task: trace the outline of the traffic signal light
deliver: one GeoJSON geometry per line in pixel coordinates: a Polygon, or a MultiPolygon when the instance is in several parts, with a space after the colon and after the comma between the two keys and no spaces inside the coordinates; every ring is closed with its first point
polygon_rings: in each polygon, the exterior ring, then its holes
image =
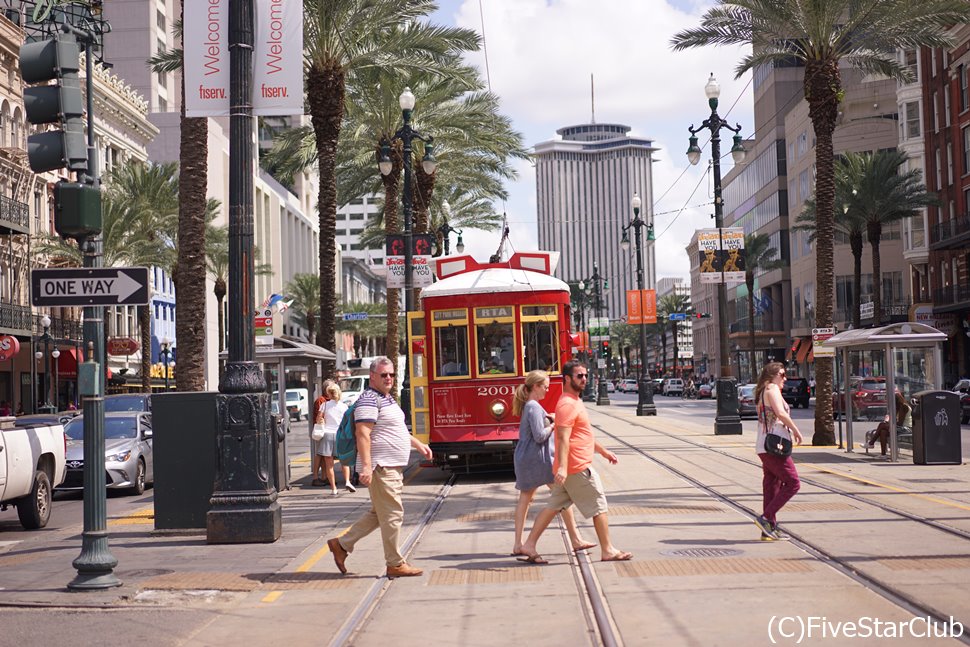
{"type": "Polygon", "coordinates": [[[610,349],[610,344],[608,340],[603,340],[601,343],[601,356],[605,358],[606,357],[610,357],[611,350],[610,349]]]}
{"type": "Polygon", "coordinates": [[[82,238],[94,235],[102,230],[102,221],[101,193],[99,188],[92,185],[73,182],[61,181],[54,186],[54,222],[55,228],[59,235],[65,238],[82,238]]]}
{"type": "Polygon", "coordinates": [[[27,122],[35,125],[59,123],[61,129],[42,132],[28,136],[28,162],[33,171],[39,173],[67,167],[71,171],[87,172],[88,166],[88,154],[84,130],[84,107],[79,78],[79,46],[73,35],[57,33],[56,37],[24,43],[20,49],[20,70],[26,84],[45,84],[24,89],[24,102],[27,122]],[[52,85],[47,83],[57,81],[52,85]]]}
{"type": "Polygon", "coordinates": [[[709,313],[694,313],[694,317],[697,319],[702,319],[711,318],[711,314],[709,313]]]}

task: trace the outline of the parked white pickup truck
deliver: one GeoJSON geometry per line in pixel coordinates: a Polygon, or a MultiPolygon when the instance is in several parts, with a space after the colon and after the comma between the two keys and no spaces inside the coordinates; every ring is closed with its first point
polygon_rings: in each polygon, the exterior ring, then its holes
{"type": "Polygon", "coordinates": [[[5,417],[0,419],[0,509],[4,510],[10,505],[16,506],[21,524],[28,530],[45,527],[50,517],[53,489],[64,481],[66,473],[65,451],[66,443],[63,426],[59,424],[30,425],[23,427],[14,427],[15,418],[5,417]]]}

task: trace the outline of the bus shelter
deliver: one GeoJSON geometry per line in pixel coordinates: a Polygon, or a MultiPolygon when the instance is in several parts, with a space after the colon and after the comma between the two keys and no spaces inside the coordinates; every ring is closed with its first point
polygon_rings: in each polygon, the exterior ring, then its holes
{"type": "Polygon", "coordinates": [[[932,326],[916,322],[899,322],[877,328],[848,330],[835,335],[824,342],[825,346],[832,348],[840,355],[842,368],[842,391],[844,402],[844,417],[846,421],[846,452],[853,452],[853,400],[851,389],[853,377],[850,373],[850,353],[857,351],[869,351],[880,350],[885,353],[886,407],[889,426],[890,461],[898,460],[898,442],[895,394],[898,385],[904,396],[910,396],[915,392],[933,388],[942,388],[942,361],[941,344],[947,336],[932,326]]]}
{"type": "MultiPolygon", "coordinates": [[[[337,360],[334,352],[314,344],[285,336],[274,338],[274,345],[256,346],[254,360],[263,365],[264,369],[275,366],[277,370],[277,378],[274,387],[277,397],[277,405],[280,416],[280,428],[278,432],[278,448],[277,463],[279,478],[278,490],[288,487],[290,467],[287,457],[286,436],[291,428],[286,406],[286,367],[306,367],[308,399],[311,407],[317,396],[315,390],[318,386],[318,378],[322,373],[322,362],[337,360]]],[[[312,433],[313,421],[312,414],[307,416],[307,425],[306,432],[309,437],[312,433]]],[[[220,361],[225,362],[228,357],[228,350],[219,353],[220,361]]]]}

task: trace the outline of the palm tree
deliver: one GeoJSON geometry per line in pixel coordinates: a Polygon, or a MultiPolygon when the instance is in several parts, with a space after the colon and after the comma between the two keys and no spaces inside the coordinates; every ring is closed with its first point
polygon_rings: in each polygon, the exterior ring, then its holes
{"type": "Polygon", "coordinates": [[[752,383],[758,379],[755,370],[755,318],[754,287],[755,275],[778,269],[785,266],[785,262],[779,258],[774,258],[779,251],[771,246],[770,238],[763,234],[753,233],[745,235],[744,243],[745,281],[748,293],[748,318],[749,322],[750,364],[752,375],[752,383]]]}
{"type": "MultiPolygon", "coordinates": [[[[908,81],[911,75],[893,56],[899,48],[946,47],[953,43],[946,30],[952,25],[966,22],[970,14],[970,4],[962,0],[871,0],[861,3],[851,0],[718,0],[717,5],[705,12],[700,26],[680,32],[671,40],[675,50],[714,45],[742,45],[751,47],[751,53],[744,56],[736,68],[736,76],[763,65],[794,61],[804,65],[804,92],[816,138],[817,266],[816,280],[817,288],[816,317],[818,327],[831,327],[833,322],[835,177],[832,139],[840,103],[844,95],[839,64],[847,64],[866,72],[908,81]]],[[[833,368],[831,357],[816,358],[817,399],[813,445],[835,444],[831,403],[833,368]]]]}
{"type": "MultiPolygon", "coordinates": [[[[207,202],[208,131],[206,118],[190,118],[186,117],[184,75],[180,75],[182,84],[178,189],[178,239],[182,242],[178,246],[172,279],[176,289],[177,316],[176,321],[176,336],[179,347],[176,387],[177,391],[202,391],[205,387],[206,333],[206,291],[192,288],[204,284],[207,270],[205,245],[207,202]]],[[[166,52],[160,52],[149,61],[154,72],[159,73],[181,71],[183,64],[183,50],[179,48],[166,52]]],[[[185,0],[181,0],[181,19],[174,25],[176,37],[181,39],[185,0]]]]}
{"type": "MultiPolygon", "coordinates": [[[[320,324],[316,344],[333,348],[335,341],[335,238],[337,199],[336,186],[336,155],[345,109],[345,98],[348,76],[357,70],[377,67],[406,72],[429,70],[445,75],[451,72],[439,62],[459,52],[478,49],[478,37],[469,30],[439,27],[421,21],[437,8],[433,0],[304,0],[305,32],[306,90],[310,117],[316,144],[319,180],[318,208],[319,212],[320,324]]],[[[388,319],[389,339],[393,325],[395,341],[397,318],[393,317],[388,319]]],[[[324,367],[325,375],[334,371],[334,365],[328,362],[324,367]]],[[[388,305],[390,309],[392,297],[389,290],[388,305]]]]}
{"type": "Polygon", "coordinates": [[[872,249],[873,302],[874,326],[880,326],[882,311],[882,292],[880,242],[884,225],[916,216],[923,207],[939,204],[936,195],[925,191],[920,168],[900,174],[900,170],[908,159],[905,153],[895,150],[872,153],[850,153],[845,156],[844,164],[848,181],[853,188],[849,206],[865,224],[867,239],[872,249]]]}
{"type": "Polygon", "coordinates": [[[312,274],[301,273],[294,275],[284,288],[285,297],[293,298],[291,319],[298,325],[307,329],[309,338],[313,341],[319,312],[320,299],[319,292],[320,286],[319,277],[312,274]]]}
{"type": "Polygon", "coordinates": [[[658,323],[661,327],[662,339],[664,347],[664,365],[666,361],[666,329],[671,329],[673,333],[673,356],[674,376],[679,378],[679,347],[677,343],[678,321],[670,319],[669,315],[675,313],[687,313],[691,306],[690,296],[685,294],[670,293],[661,297],[658,302],[658,323]],[[664,314],[661,320],[661,312],[664,314]]]}
{"type": "MultiPolygon", "coordinates": [[[[834,223],[835,230],[843,234],[848,241],[853,258],[853,287],[852,296],[854,300],[849,306],[852,311],[852,326],[857,329],[861,326],[860,308],[861,296],[862,257],[864,245],[865,222],[858,210],[850,208],[853,188],[849,180],[842,157],[836,167],[836,191],[834,223]]],[[[798,217],[793,230],[807,232],[810,244],[815,242],[817,227],[815,212],[816,206],[814,198],[806,201],[802,212],[798,217]]]]}

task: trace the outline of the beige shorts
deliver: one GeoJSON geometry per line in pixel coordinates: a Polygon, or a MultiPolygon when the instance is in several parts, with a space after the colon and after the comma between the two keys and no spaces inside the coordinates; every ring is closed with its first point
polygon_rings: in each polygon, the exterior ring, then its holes
{"type": "Polygon", "coordinates": [[[546,507],[562,511],[574,503],[577,508],[587,519],[608,512],[606,496],[598,475],[594,469],[590,467],[582,472],[568,475],[563,485],[552,483],[550,497],[546,507]]]}

